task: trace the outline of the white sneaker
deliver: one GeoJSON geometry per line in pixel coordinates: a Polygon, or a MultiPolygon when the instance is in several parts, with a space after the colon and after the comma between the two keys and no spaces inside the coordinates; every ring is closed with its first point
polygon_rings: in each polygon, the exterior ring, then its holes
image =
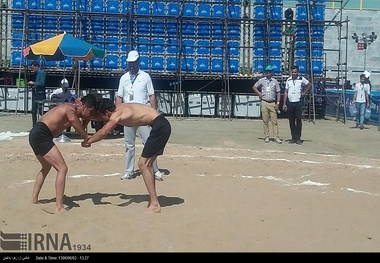
{"type": "Polygon", "coordinates": [[[277,137],[275,140],[276,143],[281,144],[282,144],[282,140],[277,137]]]}
{"type": "Polygon", "coordinates": [[[158,169],[155,173],[155,179],[158,180],[162,181],[163,180],[162,175],[162,174],[158,169]]]}
{"type": "Polygon", "coordinates": [[[121,180],[126,180],[135,179],[137,176],[137,174],[135,173],[131,174],[126,174],[121,177],[121,180]]]}
{"type": "Polygon", "coordinates": [[[270,140],[269,137],[265,137],[264,141],[265,143],[269,143],[270,140]]]}

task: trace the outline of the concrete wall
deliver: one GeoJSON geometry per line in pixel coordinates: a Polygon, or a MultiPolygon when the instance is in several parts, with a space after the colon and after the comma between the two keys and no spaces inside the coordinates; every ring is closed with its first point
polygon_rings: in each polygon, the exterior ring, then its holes
{"type": "MultiPolygon", "coordinates": [[[[380,11],[354,10],[343,10],[342,15],[342,19],[344,22],[348,17],[349,22],[344,24],[342,28],[342,37],[346,37],[346,26],[348,25],[348,40],[342,40],[341,51],[341,62],[347,61],[348,69],[347,79],[351,81],[351,83],[358,83],[360,74],[364,71],[364,64],[365,50],[357,50],[357,45],[352,38],[353,33],[357,33],[360,37],[363,32],[368,35],[372,32],[379,36],[372,44],[368,46],[366,60],[366,68],[371,74],[370,79],[374,90],[380,90],[380,25],[380,20],[376,19],[380,16],[380,11]],[[347,46],[348,54],[346,59],[346,44],[347,46]]],[[[332,25],[325,30],[325,38],[324,49],[339,49],[338,33],[338,26],[332,25]]],[[[327,76],[336,77],[337,73],[338,51],[326,51],[326,62],[327,76]]],[[[340,10],[325,9],[325,20],[327,21],[331,20],[340,10]]],[[[340,16],[338,15],[334,21],[340,21],[340,16]]],[[[343,71],[339,74],[342,75],[343,71]]]]}

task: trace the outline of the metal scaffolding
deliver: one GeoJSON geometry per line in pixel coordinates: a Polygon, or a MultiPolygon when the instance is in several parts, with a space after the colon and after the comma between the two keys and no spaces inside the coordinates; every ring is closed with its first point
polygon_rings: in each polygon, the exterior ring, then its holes
{"type": "MultiPolygon", "coordinates": [[[[258,19],[254,17],[254,1],[244,0],[240,2],[229,0],[217,3],[225,7],[238,4],[240,8],[240,17],[231,17],[228,13],[228,9],[224,7],[224,14],[220,17],[184,16],[184,5],[191,3],[195,5],[202,3],[215,4],[215,1],[206,1],[186,0],[176,1],[179,5],[179,15],[140,14],[132,10],[115,13],[108,13],[104,7],[103,12],[96,12],[80,9],[74,0],[73,10],[65,10],[27,9],[27,1],[25,1],[26,9],[15,9],[10,7],[10,0],[2,0],[1,11],[0,63],[1,71],[16,72],[21,68],[27,71],[27,62],[21,63],[19,67],[9,64],[12,37],[10,25],[11,15],[19,15],[25,17],[25,44],[39,39],[30,39],[31,28],[28,23],[30,16],[41,17],[41,40],[48,34],[60,33],[60,26],[54,31],[44,28],[46,20],[52,17],[61,21],[63,17],[73,19],[72,34],[91,43],[98,43],[95,37],[100,36],[104,39],[101,45],[106,46],[107,24],[110,19],[115,19],[124,30],[117,33],[119,37],[119,54],[139,47],[141,37],[153,38],[152,33],[143,34],[137,31],[139,21],[148,20],[151,28],[154,22],[162,22],[164,31],[168,32],[168,27],[173,24],[177,33],[173,38],[177,40],[176,47],[178,51],[175,56],[178,62],[177,70],[154,70],[148,67],[147,71],[154,80],[166,80],[170,83],[176,83],[169,87],[176,93],[175,102],[182,109],[182,105],[185,101],[182,94],[188,91],[188,82],[200,82],[204,83],[194,92],[201,92],[205,86],[219,85],[219,90],[212,91],[220,94],[221,107],[218,113],[221,117],[231,118],[232,114],[233,93],[239,92],[242,81],[250,85],[262,75],[257,75],[252,71],[254,62],[253,47],[254,40],[253,29],[254,25],[264,25],[269,32],[271,25],[278,24],[284,29],[290,26],[307,25],[309,34],[306,77],[312,82],[335,82],[338,87],[344,87],[347,79],[347,42],[346,46],[346,54],[342,49],[343,43],[347,38],[347,31],[342,30],[345,24],[347,29],[348,19],[343,21],[342,12],[345,5],[344,0],[334,2],[341,4],[337,17],[339,21],[332,20],[312,21],[309,0],[307,4],[309,16],[308,21],[303,21],[284,19],[269,19],[269,12],[265,19],[258,19]],[[223,62],[222,70],[218,72],[209,71],[205,72],[189,71],[183,69],[182,61],[188,55],[183,53],[184,25],[189,23],[194,25],[207,24],[212,28],[217,24],[223,25],[223,32],[220,38],[222,54],[220,56],[223,62]],[[339,34],[339,49],[334,51],[339,53],[337,64],[338,77],[334,79],[327,79],[325,71],[320,75],[314,75],[312,67],[311,40],[311,29],[312,25],[320,25],[326,28],[332,26],[337,27],[339,34]],[[239,32],[239,38],[235,41],[239,42],[238,50],[239,68],[237,72],[231,72],[229,65],[230,60],[228,26],[238,24],[239,32]],[[97,19],[101,21],[99,25],[104,29],[100,32],[92,32],[92,26],[97,19]],[[126,51],[120,51],[121,44],[126,46],[126,51]],[[203,84],[208,81],[213,85],[203,84]]],[[[284,33],[282,42],[281,73],[275,76],[282,83],[289,75],[289,70],[294,62],[294,54],[295,50],[293,36],[284,33]]],[[[125,72],[122,67],[114,69],[100,68],[92,68],[88,66],[81,74],[83,78],[90,77],[102,78],[106,77],[118,78],[125,72]]],[[[314,122],[316,112],[314,99],[321,95],[312,92],[305,116],[314,122]]],[[[58,67],[45,68],[49,74],[62,74],[62,68],[58,67]]],[[[142,1],[132,0],[126,0],[125,3],[134,8],[142,1]]],[[[269,48],[269,37],[266,41],[266,62],[270,61],[269,48]]],[[[181,110],[172,113],[180,117],[185,113],[181,110]]],[[[206,38],[210,43],[214,36],[211,32],[206,38]]],[[[74,67],[71,72],[66,72],[68,76],[75,73],[74,67]]],[[[206,57],[211,61],[212,51],[206,57]]],[[[174,1],[161,0],[167,4],[174,1]]],[[[198,35],[187,37],[195,39],[198,35]]],[[[324,53],[332,51],[324,49],[324,53]]],[[[212,49],[211,43],[207,48],[212,49]]],[[[152,48],[152,43],[147,44],[152,48]]],[[[64,70],[70,70],[69,66],[64,70]]],[[[146,55],[151,56],[152,52],[146,55]]]]}

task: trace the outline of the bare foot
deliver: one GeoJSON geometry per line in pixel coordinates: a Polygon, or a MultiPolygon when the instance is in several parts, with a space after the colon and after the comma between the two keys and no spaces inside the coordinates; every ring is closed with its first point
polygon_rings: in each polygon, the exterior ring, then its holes
{"type": "Polygon", "coordinates": [[[69,209],[63,207],[61,208],[56,208],[55,213],[67,212],[68,210],[69,209]]]}
{"type": "Polygon", "coordinates": [[[161,208],[158,204],[158,206],[152,206],[152,205],[148,207],[146,213],[159,213],[161,212],[161,208]]]}
{"type": "Polygon", "coordinates": [[[55,214],[65,212],[69,211],[68,210],[67,208],[63,208],[59,210],[57,209],[54,210],[46,208],[45,208],[41,209],[41,210],[49,214],[55,214]]]}

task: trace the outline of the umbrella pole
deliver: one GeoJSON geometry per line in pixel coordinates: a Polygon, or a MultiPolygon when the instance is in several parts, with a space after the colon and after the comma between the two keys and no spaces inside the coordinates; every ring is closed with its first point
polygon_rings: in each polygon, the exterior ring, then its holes
{"type": "Polygon", "coordinates": [[[78,79],[77,83],[78,91],[78,98],[80,95],[80,63],[78,60],[78,79]]]}
{"type": "Polygon", "coordinates": [[[64,66],[63,79],[65,78],[66,64],[66,60],[68,58],[64,58],[66,59],[64,61],[65,61],[64,66]]]}

